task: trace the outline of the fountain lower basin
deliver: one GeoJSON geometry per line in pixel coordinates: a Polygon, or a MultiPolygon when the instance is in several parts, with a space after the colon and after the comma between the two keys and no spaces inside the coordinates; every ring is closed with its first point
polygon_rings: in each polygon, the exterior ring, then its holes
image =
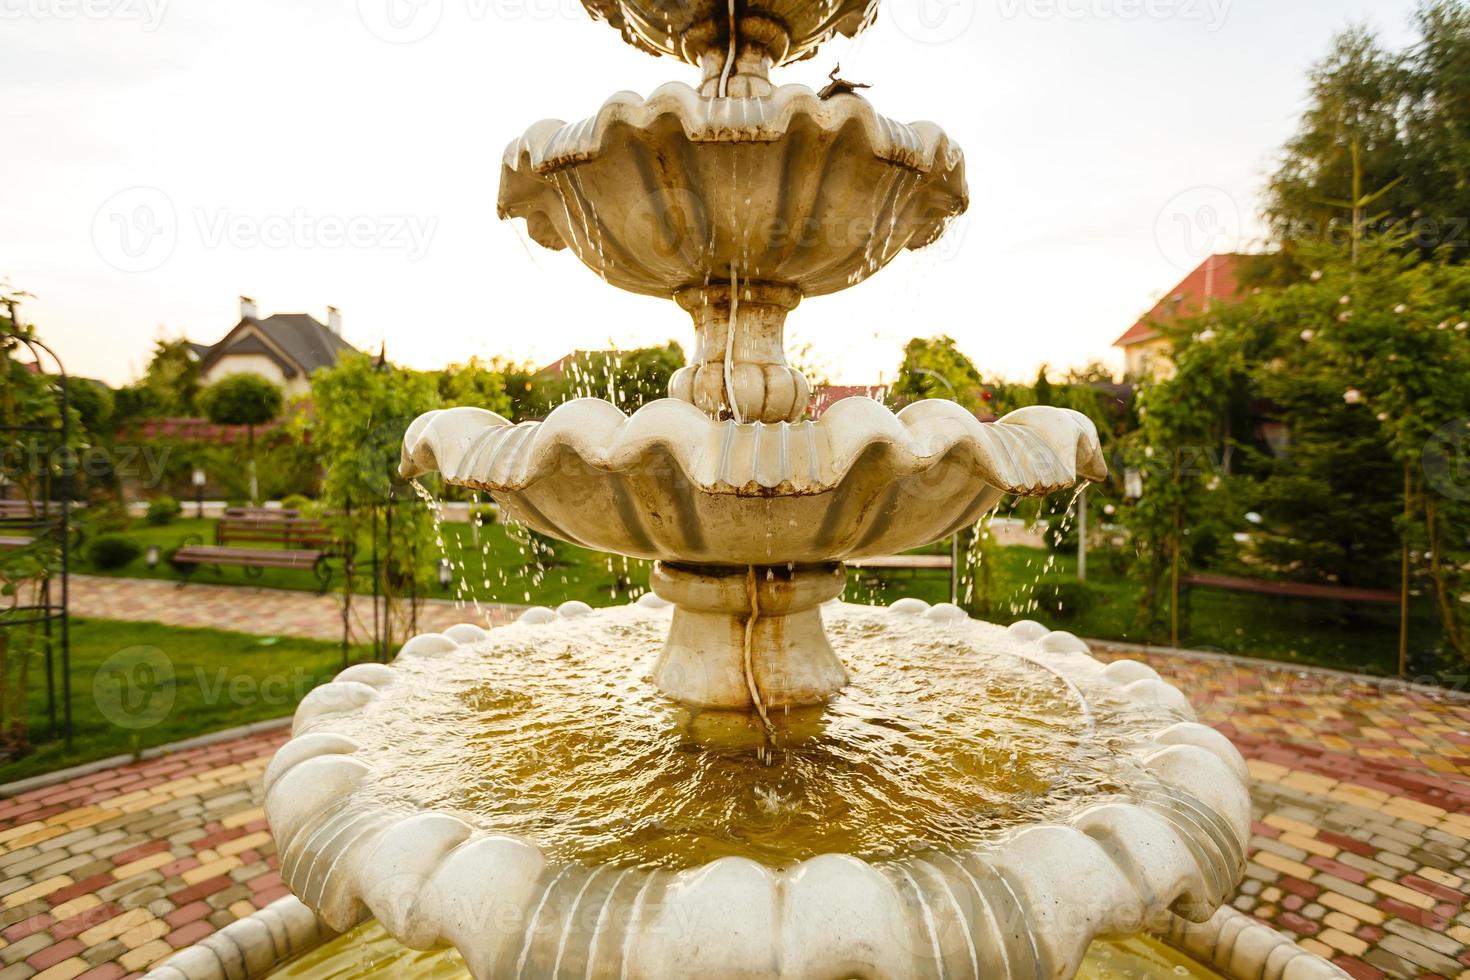
{"type": "Polygon", "coordinates": [[[298,713],[294,735],[267,773],[267,811],[281,848],[284,880],[334,929],[347,929],[370,913],[398,940],[414,948],[456,947],[475,976],[814,977],[1073,976],[1095,938],[1167,927],[1172,914],[1207,920],[1238,881],[1249,819],[1243,764],[1227,740],[1193,722],[1185,699],[1142,664],[1100,665],[1075,638],[1023,623],[1008,631],[971,622],[959,610],[907,602],[887,611],[830,604],[821,610],[840,652],[853,668],[854,686],[825,710],[776,719],[770,746],[747,715],[689,711],[653,695],[640,678],[668,625],[668,610],[639,607],[593,613],[580,606],[485,634],[470,627],[410,641],[393,667],[363,664],[308,697],[298,713]]]}

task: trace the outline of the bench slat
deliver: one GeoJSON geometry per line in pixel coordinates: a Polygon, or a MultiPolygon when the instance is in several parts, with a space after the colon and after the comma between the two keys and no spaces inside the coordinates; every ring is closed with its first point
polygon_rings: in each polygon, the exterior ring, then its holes
{"type": "Polygon", "coordinates": [[[1190,574],[1180,578],[1183,584],[1206,588],[1287,597],[1330,599],[1353,602],[1366,602],[1398,605],[1401,597],[1393,591],[1304,583],[1253,579],[1230,576],[1206,574],[1190,574]]]}
{"type": "Polygon", "coordinates": [[[932,555],[920,555],[918,556],[891,556],[854,560],[847,563],[852,568],[910,570],[950,570],[955,566],[950,556],[932,555]]]}

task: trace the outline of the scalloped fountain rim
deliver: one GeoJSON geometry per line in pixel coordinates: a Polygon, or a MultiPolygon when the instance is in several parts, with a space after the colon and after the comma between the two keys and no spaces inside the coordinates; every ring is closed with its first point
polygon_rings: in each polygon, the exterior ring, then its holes
{"type": "MultiPolygon", "coordinates": [[[[1023,621],[1008,631],[1025,645],[1021,654],[1071,677],[1090,676],[1109,683],[1128,699],[1160,709],[1160,728],[1146,739],[1118,749],[1136,757],[1168,790],[1147,801],[1085,805],[1067,820],[1026,827],[998,845],[967,854],[935,855],[875,866],[850,856],[826,855],[780,871],[737,857],[674,874],[554,866],[533,842],[483,831],[443,812],[389,813],[352,806],[353,790],[373,775],[367,764],[353,758],[358,743],[331,730],[333,718],[358,711],[399,679],[392,666],[355,665],[301,702],[289,741],[266,770],[267,812],[283,856],[282,877],[334,929],[345,930],[370,911],[396,939],[415,949],[447,943],[458,948],[475,974],[486,978],[516,957],[523,968],[551,890],[566,875],[585,876],[578,899],[603,872],[617,875],[597,921],[600,925],[625,878],[636,876],[622,895],[630,919],[619,944],[599,950],[596,929],[588,956],[589,976],[603,963],[620,963],[624,976],[714,977],[731,963],[749,964],[764,977],[803,977],[843,963],[870,963],[879,975],[908,976],[922,963],[970,964],[982,976],[981,959],[990,955],[1029,955],[1042,975],[1070,976],[1096,936],[1169,928],[1173,912],[1203,923],[1224,902],[1243,870],[1250,818],[1247,771],[1236,749],[1218,732],[1195,723],[1187,699],[1146,665],[1125,660],[1103,667],[1077,637],[1023,621]],[[644,900],[657,881],[658,901],[644,900]]],[[[408,641],[399,657],[448,658],[489,635],[477,627],[465,625],[408,641]]],[[[903,599],[887,614],[924,617],[938,631],[974,628],[964,610],[903,599]]],[[[548,628],[565,619],[599,615],[580,602],[529,611],[513,629],[548,628]]],[[[639,605],[658,611],[664,603],[647,596],[639,605]]]]}
{"type": "Polygon", "coordinates": [[[692,143],[774,143],[786,138],[794,118],[809,118],[821,131],[832,134],[852,125],[861,128],[876,159],[925,174],[936,171],[963,177],[964,153],[937,124],[925,120],[904,124],[880,115],[868,101],[857,94],[843,94],[824,100],[808,86],[793,84],[779,86],[768,96],[747,98],[706,98],[686,83],[669,81],[645,98],[628,89],[611,95],[595,115],[573,124],[555,118],[537,121],[507,147],[502,163],[510,171],[532,170],[540,176],[590,161],[606,152],[609,132],[619,125],[639,131],[652,129],[663,117],[676,118],[686,138],[692,143]]]}
{"type": "Polygon", "coordinates": [[[817,422],[747,423],[712,419],[692,404],[668,398],[651,403],[629,417],[605,400],[581,399],[559,406],[545,421],[515,424],[482,409],[461,408],[430,412],[414,421],[405,435],[400,472],[406,479],[438,471],[450,482],[498,492],[517,492],[555,475],[566,453],[598,472],[621,473],[667,460],[677,466],[695,488],[706,494],[769,497],[810,496],[838,489],[861,460],[870,473],[886,467],[889,480],[921,474],[956,454],[965,456],[976,478],[998,491],[1029,496],[1047,494],[1075,486],[1081,477],[1096,482],[1107,478],[1107,467],[1093,422],[1075,411],[1037,406],[1021,409],[994,423],[984,423],[953,401],[918,401],[896,414],[874,399],[859,396],[836,402],[817,422]]]}

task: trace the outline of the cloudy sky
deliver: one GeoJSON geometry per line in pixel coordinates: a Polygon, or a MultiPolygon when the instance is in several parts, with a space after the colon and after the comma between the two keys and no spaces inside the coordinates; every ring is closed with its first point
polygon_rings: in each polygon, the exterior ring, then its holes
{"type": "MultiPolygon", "coordinates": [[[[343,309],[347,339],[419,368],[495,353],[545,363],[572,349],[690,340],[688,319],[674,304],[616,292],[566,254],[545,252],[494,214],[502,148],[538,118],[582,119],[620,88],[646,93],[667,80],[696,81],[688,66],[639,54],[565,0],[0,0],[0,280],[36,296],[24,309],[75,372],[121,383],[136,376],[159,335],[214,342],[236,322],[242,292],[268,313],[343,309]]],[[[877,110],[900,120],[933,119],[967,150],[973,210],[939,246],[909,255],[849,293],[810,301],[788,321],[790,343],[817,345],[833,378],[859,384],[892,375],[906,338],[948,332],[988,372],[1013,377],[1114,356],[1110,343],[1205,254],[1256,240],[1259,187],[1301,110],[1305,71],[1344,24],[1365,19],[1395,43],[1405,41],[1412,0],[885,0],[877,27],[854,42],[836,42],[776,78],[818,86],[839,59],[846,78],[871,82],[877,110]]]]}

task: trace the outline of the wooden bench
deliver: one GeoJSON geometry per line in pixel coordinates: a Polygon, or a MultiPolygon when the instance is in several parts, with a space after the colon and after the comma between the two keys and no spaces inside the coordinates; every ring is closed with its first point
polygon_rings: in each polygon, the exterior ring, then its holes
{"type": "Polygon", "coordinates": [[[199,567],[208,565],[222,572],[224,567],[240,567],[249,578],[258,578],[264,569],[309,570],[317,577],[322,594],[329,589],[333,572],[329,561],[340,551],[329,527],[318,521],[301,519],[297,512],[259,511],[270,516],[237,516],[223,519],[216,525],[214,545],[205,545],[198,535],[188,537],[169,559],[184,577],[184,584],[199,567]],[[278,547],[240,547],[241,542],[256,545],[273,545],[278,547]]]}
{"type": "Polygon", "coordinates": [[[1221,575],[1195,573],[1182,576],[1179,583],[1187,586],[1281,597],[1304,598],[1398,605],[1401,597],[1396,591],[1284,581],[1263,580],[1221,575]]]}
{"type": "Polygon", "coordinates": [[[328,550],[335,541],[330,529],[319,521],[296,518],[227,518],[217,522],[215,530],[215,545],[222,547],[240,543],[264,544],[303,550],[328,550]]]}
{"type": "Polygon", "coordinates": [[[28,547],[33,544],[35,539],[33,537],[11,536],[0,536],[0,550],[19,550],[28,547]]]}
{"type": "Polygon", "coordinates": [[[225,519],[258,520],[277,520],[300,519],[301,515],[299,509],[293,508],[274,508],[262,507],[234,506],[225,508],[223,515],[225,519]]]}

